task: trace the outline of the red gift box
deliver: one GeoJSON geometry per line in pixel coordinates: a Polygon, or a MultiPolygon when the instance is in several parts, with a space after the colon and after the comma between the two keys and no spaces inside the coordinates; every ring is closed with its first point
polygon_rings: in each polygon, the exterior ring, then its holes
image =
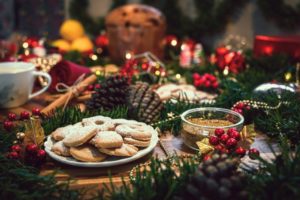
{"type": "Polygon", "coordinates": [[[270,36],[258,35],[255,37],[254,48],[254,54],[256,57],[264,55],[272,55],[278,53],[283,53],[287,54],[291,56],[296,60],[300,60],[300,36],[270,36]]]}

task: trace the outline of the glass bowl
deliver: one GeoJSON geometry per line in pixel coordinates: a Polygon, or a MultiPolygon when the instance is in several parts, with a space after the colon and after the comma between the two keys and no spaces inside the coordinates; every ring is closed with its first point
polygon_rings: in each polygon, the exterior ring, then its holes
{"type": "Polygon", "coordinates": [[[224,129],[226,132],[230,128],[236,128],[236,130],[240,132],[242,130],[244,121],[244,117],[240,114],[231,110],[222,108],[208,107],[201,108],[197,108],[188,110],[181,114],[182,125],[181,136],[185,145],[195,150],[199,150],[198,146],[197,146],[196,142],[201,141],[201,140],[214,134],[215,129],[220,128],[224,129]]]}

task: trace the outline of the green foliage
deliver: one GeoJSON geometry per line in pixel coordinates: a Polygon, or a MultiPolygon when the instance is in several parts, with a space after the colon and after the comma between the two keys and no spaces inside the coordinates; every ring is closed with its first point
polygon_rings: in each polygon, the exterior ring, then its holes
{"type": "Polygon", "coordinates": [[[293,150],[288,144],[287,139],[281,139],[280,148],[281,154],[276,156],[274,152],[273,153],[276,160],[269,161],[258,157],[260,165],[258,169],[254,171],[252,170],[250,171],[248,187],[249,195],[250,195],[249,199],[261,200],[266,199],[286,199],[290,200],[295,199],[300,199],[300,192],[299,188],[300,184],[300,146],[296,146],[293,150]]]}
{"type": "Polygon", "coordinates": [[[278,138],[282,135],[286,136],[293,144],[299,144],[300,138],[300,110],[299,97],[295,94],[288,93],[284,93],[279,98],[277,95],[273,94],[262,95],[255,98],[266,102],[270,105],[275,106],[282,102],[288,102],[282,104],[279,108],[274,110],[270,110],[266,112],[261,113],[254,118],[254,122],[257,129],[261,130],[264,133],[273,138],[278,138]]]}
{"type": "Polygon", "coordinates": [[[195,157],[190,159],[186,159],[175,156],[170,158],[166,160],[161,160],[152,158],[149,167],[149,172],[142,167],[138,167],[135,174],[134,179],[131,179],[129,184],[124,182],[121,187],[117,187],[113,184],[109,185],[106,185],[104,194],[100,199],[123,200],[135,200],[142,199],[146,200],[165,199],[172,199],[173,196],[180,191],[183,185],[188,179],[188,175],[194,173],[199,163],[199,158],[195,156],[195,157]],[[178,170],[174,170],[174,166],[178,166],[175,168],[178,170]]]}
{"type": "Polygon", "coordinates": [[[126,118],[127,114],[127,108],[125,107],[117,107],[116,109],[109,111],[105,111],[100,109],[98,110],[81,112],[79,108],[77,107],[68,107],[63,111],[62,109],[58,109],[54,112],[49,115],[44,121],[43,119],[43,124],[42,124],[46,135],[50,134],[53,131],[57,128],[71,124],[74,124],[81,121],[83,118],[87,118],[93,116],[99,115],[106,116],[114,118],[126,118]]]}
{"type": "Polygon", "coordinates": [[[0,199],[28,200],[49,199],[73,200],[82,198],[80,190],[70,190],[69,186],[69,182],[63,183],[58,184],[55,179],[54,174],[46,176],[39,176],[39,172],[37,169],[29,167],[23,165],[17,161],[13,160],[9,160],[2,155],[0,155],[0,189],[0,199]]]}

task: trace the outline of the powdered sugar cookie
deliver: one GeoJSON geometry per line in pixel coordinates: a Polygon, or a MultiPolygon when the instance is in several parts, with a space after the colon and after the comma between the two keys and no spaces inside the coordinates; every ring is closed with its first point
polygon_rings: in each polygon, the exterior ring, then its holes
{"type": "Polygon", "coordinates": [[[79,123],[77,123],[73,125],[69,125],[64,127],[58,128],[53,132],[52,131],[51,136],[54,140],[58,141],[63,140],[66,136],[72,132],[72,130],[78,127],[82,127],[82,125],[80,121],[79,123]]]}
{"type": "Polygon", "coordinates": [[[83,119],[82,122],[84,125],[85,126],[93,126],[97,127],[98,131],[107,131],[114,130],[115,126],[113,122],[112,124],[112,119],[108,117],[100,116],[94,116],[96,117],[87,118],[83,119]]]}
{"type": "Polygon", "coordinates": [[[123,138],[119,134],[114,131],[101,131],[96,134],[96,136],[89,142],[94,145],[98,148],[118,148],[122,146],[123,142],[123,138]]]}
{"type": "Polygon", "coordinates": [[[124,143],[126,144],[130,144],[135,146],[138,147],[148,147],[150,143],[150,140],[146,141],[137,140],[133,138],[129,137],[125,137],[124,139],[124,143]]]}
{"type": "Polygon", "coordinates": [[[121,124],[116,127],[115,131],[124,137],[132,137],[139,140],[150,140],[152,135],[152,133],[147,125],[133,124],[121,124]]]}
{"type": "Polygon", "coordinates": [[[52,146],[51,151],[53,151],[55,154],[68,157],[68,156],[72,156],[70,154],[70,148],[65,146],[63,142],[64,141],[59,141],[57,142],[52,146]]]}
{"type": "Polygon", "coordinates": [[[70,154],[76,159],[80,161],[87,162],[98,162],[103,161],[106,157],[106,155],[102,153],[96,148],[90,145],[81,145],[83,146],[75,147],[71,147],[70,150],[70,154]]]}
{"type": "Polygon", "coordinates": [[[66,136],[63,140],[64,145],[71,147],[74,147],[79,146],[85,143],[97,134],[97,128],[92,126],[86,126],[84,127],[77,127],[76,129],[72,129],[71,133],[66,136]]]}
{"type": "Polygon", "coordinates": [[[132,145],[128,144],[124,144],[119,148],[115,148],[109,149],[103,148],[99,148],[99,151],[108,155],[115,156],[120,156],[129,157],[134,155],[138,152],[138,148],[132,145]]]}

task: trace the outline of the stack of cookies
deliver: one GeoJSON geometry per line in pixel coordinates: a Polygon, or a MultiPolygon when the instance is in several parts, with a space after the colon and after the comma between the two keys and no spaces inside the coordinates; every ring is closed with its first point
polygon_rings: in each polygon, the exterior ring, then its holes
{"type": "Polygon", "coordinates": [[[129,157],[137,154],[140,149],[148,147],[150,143],[154,129],[150,126],[143,123],[132,120],[120,119],[112,119],[108,117],[100,116],[94,116],[96,117],[86,118],[76,124],[58,128],[50,135],[55,142],[51,149],[55,154],[66,157],[72,157],[79,161],[86,162],[100,162],[111,156],[120,157],[129,157]]]}

